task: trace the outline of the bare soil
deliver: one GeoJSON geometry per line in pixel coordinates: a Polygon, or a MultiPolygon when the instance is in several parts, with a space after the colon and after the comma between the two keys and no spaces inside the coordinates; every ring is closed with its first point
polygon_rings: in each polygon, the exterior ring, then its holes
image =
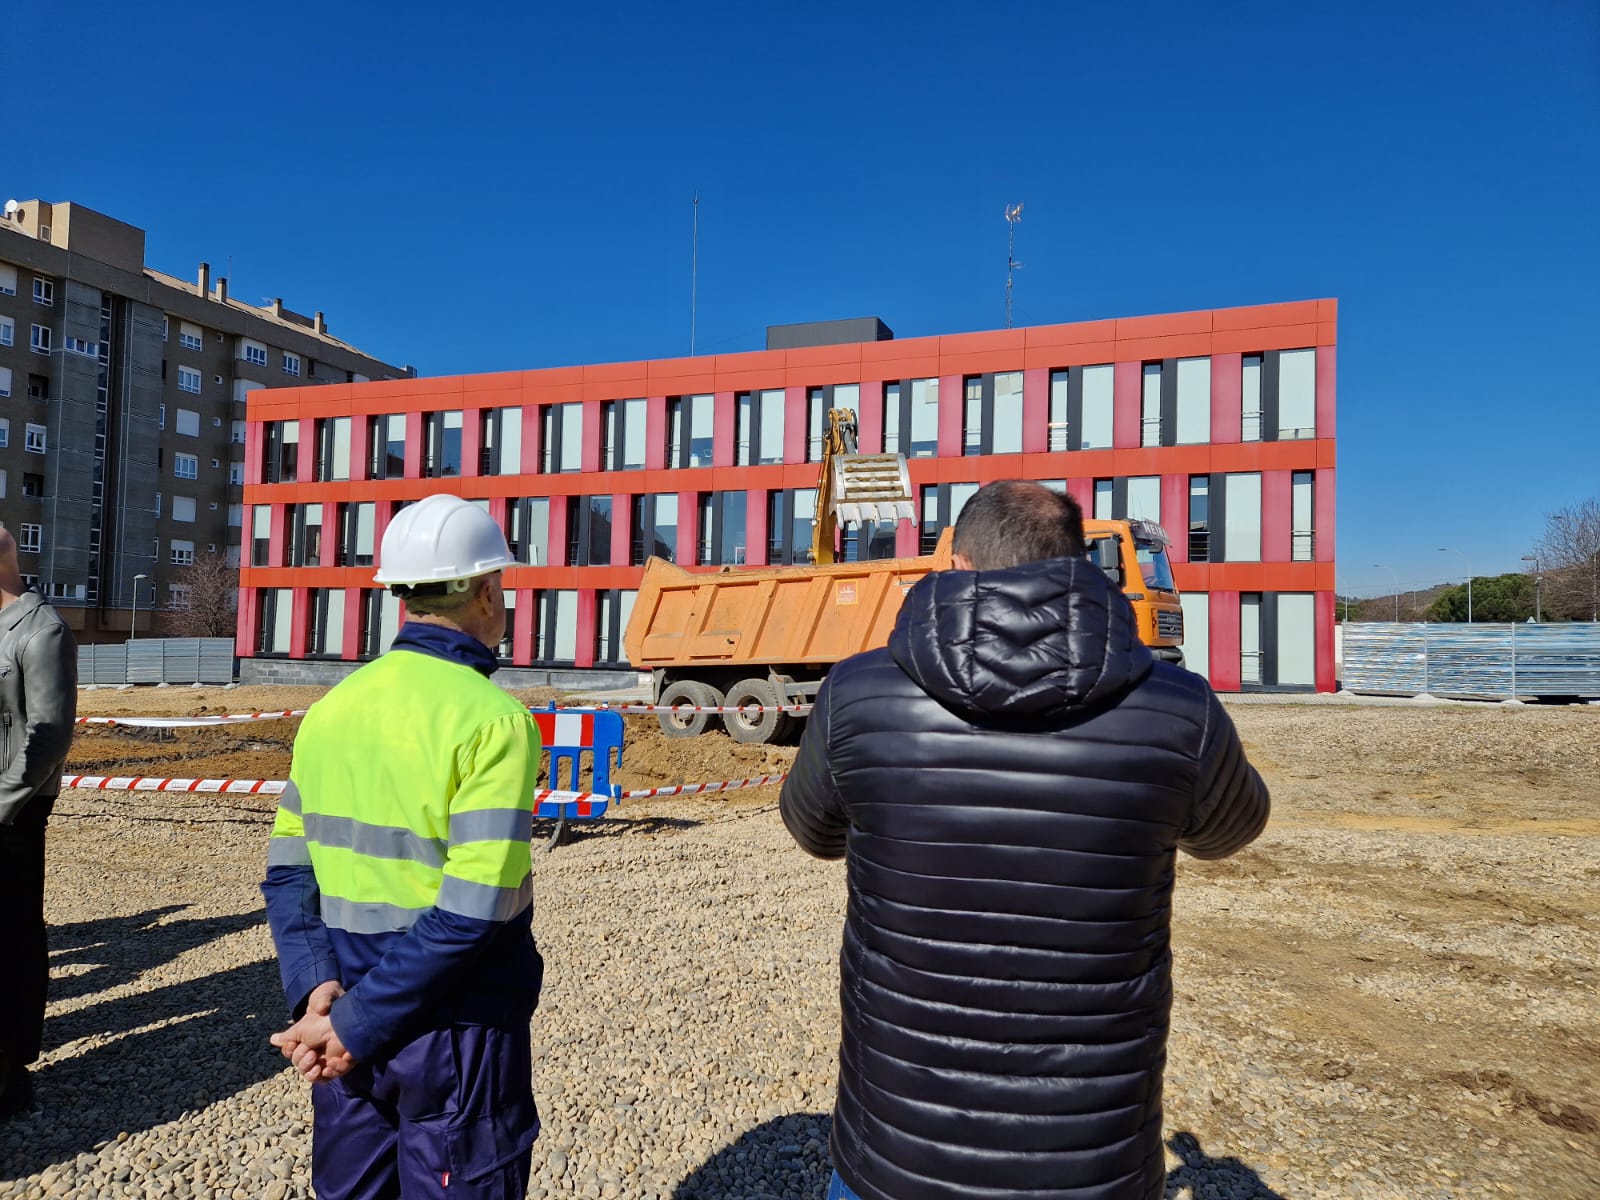
{"type": "MultiPolygon", "coordinates": [[[[1422,707],[1268,703],[1230,706],[1249,753],[1273,789],[1274,819],[1256,845],[1221,863],[1182,860],[1173,927],[1177,976],[1169,1126],[1255,1136],[1256,1166],[1301,1178],[1313,1145],[1336,1139],[1342,1160],[1332,1179],[1348,1187],[1362,1179],[1447,1181],[1463,1195],[1592,1196],[1600,1193],[1600,969],[1600,708],[1422,707]],[[1200,1112],[1182,1049],[1198,1039],[1222,1062],[1200,1112]]],[[[297,720],[156,734],[115,727],[81,726],[68,767],[71,772],[285,779],[297,720]]],[[[795,748],[742,746],[721,734],[669,740],[651,717],[629,716],[621,782],[625,788],[738,779],[786,770],[795,748]]],[[[305,707],[320,689],[262,687],[85,692],[82,713],[196,715],[305,707]]],[[[713,796],[662,798],[623,804],[602,836],[653,838],[776,804],[776,787],[713,796]]],[[[180,811],[186,798],[106,793],[107,808],[165,803],[180,811]]],[[[241,809],[271,811],[271,798],[238,797],[241,809]]]]}

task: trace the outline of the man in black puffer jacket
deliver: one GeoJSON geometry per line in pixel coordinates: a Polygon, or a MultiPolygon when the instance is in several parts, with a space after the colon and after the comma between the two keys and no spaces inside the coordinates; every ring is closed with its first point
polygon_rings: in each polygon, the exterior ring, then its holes
{"type": "Polygon", "coordinates": [[[954,532],[954,570],[930,574],[908,592],[887,647],[844,660],[826,678],[780,801],[785,824],[808,853],[848,860],[848,908],[840,961],[842,1033],[832,1149],[837,1175],[830,1196],[889,1200],[1153,1200],[1163,1194],[1162,1087],[1172,990],[1168,926],[1177,847],[1203,859],[1227,856],[1255,839],[1268,818],[1268,790],[1246,759],[1232,722],[1202,677],[1155,659],[1139,641],[1131,605],[1085,555],[1081,513],[1073,500],[1035,484],[1009,480],[982,488],[963,510],[954,532]]]}

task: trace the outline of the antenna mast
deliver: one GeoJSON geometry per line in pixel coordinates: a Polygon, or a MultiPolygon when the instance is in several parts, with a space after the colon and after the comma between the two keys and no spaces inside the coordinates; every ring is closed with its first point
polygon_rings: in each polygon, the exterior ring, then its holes
{"type": "Polygon", "coordinates": [[[690,356],[695,355],[695,333],[697,298],[698,217],[698,193],[696,192],[693,199],[693,219],[691,277],[691,323],[690,356]]]}
{"type": "Polygon", "coordinates": [[[1009,225],[1008,246],[1008,267],[1006,287],[1006,311],[1005,328],[1012,328],[1012,311],[1013,277],[1014,271],[1024,266],[1015,260],[1014,251],[1016,226],[1020,221],[1023,203],[1006,206],[1005,218],[1009,225]]]}

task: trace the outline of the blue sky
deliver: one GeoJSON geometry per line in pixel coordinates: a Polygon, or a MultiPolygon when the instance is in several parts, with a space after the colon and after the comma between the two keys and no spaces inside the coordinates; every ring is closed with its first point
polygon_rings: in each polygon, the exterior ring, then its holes
{"type": "Polygon", "coordinates": [[[1022,202],[1014,323],[1035,324],[1330,296],[1339,297],[1339,588],[1368,595],[1460,577],[1464,551],[1477,575],[1520,569],[1550,510],[1600,494],[1600,198],[1600,7],[1577,0],[1395,4],[961,3],[659,3],[445,7],[406,2],[258,8],[226,5],[98,6],[99,13],[23,6],[8,15],[5,34],[34,83],[0,150],[0,188],[8,196],[80,202],[148,229],[147,262],[187,277],[206,259],[241,299],[327,312],[331,332],[378,356],[442,375],[687,354],[692,196],[701,196],[696,349],[700,354],[761,349],[767,324],[879,314],[902,338],[1003,326],[1007,203],[1022,202]]]}

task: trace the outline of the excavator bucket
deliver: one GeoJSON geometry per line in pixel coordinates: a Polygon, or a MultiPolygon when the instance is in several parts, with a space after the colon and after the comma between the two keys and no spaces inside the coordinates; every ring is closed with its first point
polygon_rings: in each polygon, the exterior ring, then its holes
{"type": "Polygon", "coordinates": [[[873,522],[915,519],[916,511],[906,458],[897,454],[838,454],[832,460],[832,510],[840,522],[873,522]]]}

